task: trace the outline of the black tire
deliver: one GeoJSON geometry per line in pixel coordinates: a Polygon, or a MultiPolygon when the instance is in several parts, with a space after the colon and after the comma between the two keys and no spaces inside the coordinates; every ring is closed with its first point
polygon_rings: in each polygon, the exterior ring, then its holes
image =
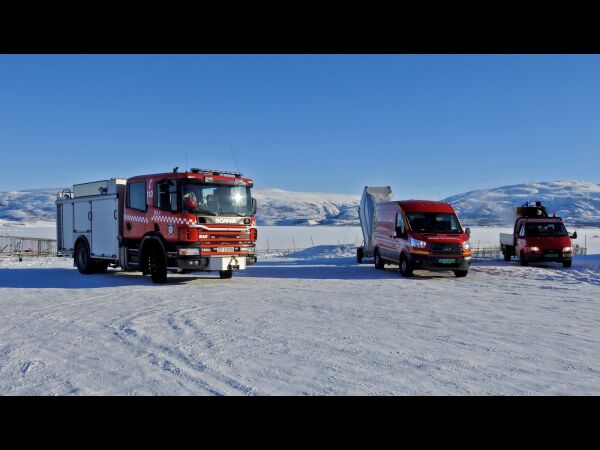
{"type": "Polygon", "coordinates": [[[454,271],[455,277],[459,278],[462,277],[466,277],[468,273],[468,270],[456,270],[454,271]]]}
{"type": "Polygon", "coordinates": [[[410,264],[407,258],[404,254],[401,254],[400,261],[399,260],[400,271],[401,275],[405,277],[409,277],[413,275],[413,269],[410,264]]]}
{"type": "Polygon", "coordinates": [[[222,270],[218,272],[221,279],[228,279],[232,278],[233,272],[233,270],[222,270]]]}
{"type": "Polygon", "coordinates": [[[374,255],[375,267],[376,269],[380,270],[384,269],[385,264],[381,258],[378,249],[375,249],[374,255]]]}
{"type": "Polygon", "coordinates": [[[356,258],[357,264],[361,264],[363,263],[364,253],[362,246],[357,248],[356,258]]]}
{"type": "Polygon", "coordinates": [[[91,274],[95,273],[95,267],[90,257],[90,252],[87,243],[83,241],[81,241],[77,244],[74,257],[76,266],[78,270],[81,274],[91,274]]]}
{"type": "Polygon", "coordinates": [[[509,248],[507,247],[505,247],[504,250],[504,261],[508,262],[509,261],[511,260],[511,253],[509,248]]]}
{"type": "Polygon", "coordinates": [[[524,251],[521,251],[520,254],[519,261],[521,266],[528,266],[528,262],[524,251]]]}
{"type": "Polygon", "coordinates": [[[562,264],[564,268],[568,268],[572,266],[572,260],[564,260],[563,259],[562,264]]]}
{"type": "Polygon", "coordinates": [[[166,257],[163,252],[159,245],[155,245],[150,249],[148,257],[148,270],[150,273],[152,281],[157,284],[164,284],[167,280],[167,272],[166,257]]]}

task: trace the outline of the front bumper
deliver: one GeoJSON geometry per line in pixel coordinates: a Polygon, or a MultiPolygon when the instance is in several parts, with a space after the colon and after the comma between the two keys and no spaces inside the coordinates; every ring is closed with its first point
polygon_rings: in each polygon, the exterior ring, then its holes
{"type": "Polygon", "coordinates": [[[568,261],[572,260],[573,255],[570,253],[542,252],[531,252],[527,254],[527,260],[533,262],[559,262],[568,261]]]}
{"type": "Polygon", "coordinates": [[[472,257],[470,256],[456,255],[432,255],[410,254],[409,257],[409,261],[413,269],[422,269],[435,271],[436,270],[467,270],[471,267],[472,257]],[[454,260],[454,262],[445,262],[442,260],[450,260],[454,260]]]}
{"type": "Polygon", "coordinates": [[[177,258],[177,268],[190,271],[211,271],[234,270],[244,270],[247,266],[247,256],[234,256],[228,255],[226,256],[213,256],[205,257],[197,256],[181,257],[177,258]]]}

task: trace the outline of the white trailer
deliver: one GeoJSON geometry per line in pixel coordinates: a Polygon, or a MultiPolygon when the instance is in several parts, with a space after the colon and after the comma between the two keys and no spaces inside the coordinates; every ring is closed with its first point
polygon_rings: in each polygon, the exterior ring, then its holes
{"type": "Polygon", "coordinates": [[[90,256],[95,263],[97,271],[103,271],[112,263],[119,263],[119,239],[122,234],[122,223],[123,205],[126,179],[111,179],[96,182],[74,185],[72,191],[67,189],[57,194],[56,206],[57,210],[57,252],[63,256],[73,257],[75,243],[81,237],[85,238],[90,248],[90,256]]]}
{"type": "Polygon", "coordinates": [[[383,202],[393,201],[393,194],[390,186],[382,187],[371,187],[365,186],[358,209],[359,218],[363,235],[363,245],[357,248],[357,261],[360,265],[364,257],[373,257],[374,250],[372,240],[373,223],[376,204],[383,202]]]}

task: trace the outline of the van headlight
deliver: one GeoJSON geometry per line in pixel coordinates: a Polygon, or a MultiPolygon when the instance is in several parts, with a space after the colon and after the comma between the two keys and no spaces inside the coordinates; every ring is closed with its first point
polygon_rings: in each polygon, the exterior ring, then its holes
{"type": "Polygon", "coordinates": [[[425,241],[418,240],[411,237],[409,240],[409,244],[411,247],[420,248],[425,248],[427,244],[425,241]]]}

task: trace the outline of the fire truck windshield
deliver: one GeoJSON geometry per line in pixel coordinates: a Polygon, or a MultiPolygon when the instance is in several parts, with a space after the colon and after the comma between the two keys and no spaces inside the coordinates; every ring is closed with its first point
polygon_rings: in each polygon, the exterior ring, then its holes
{"type": "Polygon", "coordinates": [[[225,215],[252,216],[252,200],[249,186],[212,185],[195,183],[183,183],[182,190],[182,207],[183,211],[195,214],[225,215]]]}
{"type": "Polygon", "coordinates": [[[407,213],[408,220],[410,224],[411,230],[418,232],[429,233],[461,233],[461,227],[455,214],[447,213],[407,213]]]}

